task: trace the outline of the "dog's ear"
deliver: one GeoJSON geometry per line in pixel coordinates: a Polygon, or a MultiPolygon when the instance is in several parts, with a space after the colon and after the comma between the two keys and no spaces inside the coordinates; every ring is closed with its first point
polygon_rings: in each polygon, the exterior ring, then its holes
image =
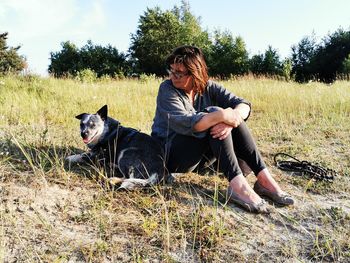
{"type": "Polygon", "coordinates": [[[102,108],[97,111],[97,114],[103,119],[101,120],[106,120],[108,115],[108,106],[106,105],[105,104],[102,108]]]}
{"type": "Polygon", "coordinates": [[[84,118],[85,115],[87,115],[87,113],[84,113],[80,114],[74,117],[80,120],[84,118]]]}

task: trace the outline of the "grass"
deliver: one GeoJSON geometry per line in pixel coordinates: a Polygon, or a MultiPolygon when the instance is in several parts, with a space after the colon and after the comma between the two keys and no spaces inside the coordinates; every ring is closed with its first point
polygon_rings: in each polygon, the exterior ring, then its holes
{"type": "MultiPolygon", "coordinates": [[[[80,113],[97,111],[103,104],[108,104],[111,115],[123,124],[150,133],[158,86],[162,80],[154,78],[139,80],[102,81],[93,83],[28,76],[24,77],[8,77],[0,78],[0,248],[0,260],[7,262],[227,262],[347,262],[350,258],[350,228],[349,178],[350,170],[349,140],[350,126],[350,99],[349,82],[337,82],[331,85],[317,83],[299,84],[274,80],[244,78],[221,82],[225,87],[252,102],[253,110],[248,123],[265,160],[281,185],[297,199],[298,205],[293,207],[273,207],[270,215],[258,215],[250,214],[226,201],[226,179],[219,176],[201,175],[191,173],[179,176],[175,184],[128,192],[118,192],[106,186],[103,170],[82,166],[69,166],[63,161],[67,155],[85,150],[79,135],[78,121],[73,117],[80,113]],[[318,163],[338,171],[339,175],[333,183],[318,182],[302,177],[293,177],[276,169],[273,163],[273,156],[278,152],[284,152],[294,155],[299,159],[318,163]]],[[[254,183],[254,175],[248,175],[249,182],[254,183]]]]}

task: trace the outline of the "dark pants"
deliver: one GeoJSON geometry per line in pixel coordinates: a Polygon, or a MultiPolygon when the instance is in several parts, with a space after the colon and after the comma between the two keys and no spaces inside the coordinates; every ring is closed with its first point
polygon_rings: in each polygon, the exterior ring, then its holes
{"type": "Polygon", "coordinates": [[[177,134],[173,139],[167,154],[167,166],[169,171],[174,173],[178,172],[179,173],[190,172],[207,162],[209,162],[215,157],[217,167],[214,168],[225,175],[230,182],[236,175],[243,174],[238,163],[238,159],[244,160],[250,168],[256,175],[266,167],[257,148],[253,138],[245,122],[244,122],[239,126],[231,131],[231,135],[223,140],[215,139],[208,133],[206,137],[200,139],[194,137],[177,134]]]}

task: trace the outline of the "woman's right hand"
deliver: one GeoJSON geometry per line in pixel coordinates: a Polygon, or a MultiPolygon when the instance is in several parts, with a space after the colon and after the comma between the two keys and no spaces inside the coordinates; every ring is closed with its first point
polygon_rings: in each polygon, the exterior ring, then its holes
{"type": "Polygon", "coordinates": [[[222,122],[215,125],[210,129],[210,133],[213,138],[217,138],[220,140],[226,139],[231,133],[233,127],[227,124],[222,122]]]}

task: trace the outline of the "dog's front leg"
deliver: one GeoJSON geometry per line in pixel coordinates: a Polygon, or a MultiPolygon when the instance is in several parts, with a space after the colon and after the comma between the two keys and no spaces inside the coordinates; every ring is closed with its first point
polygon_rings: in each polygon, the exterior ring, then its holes
{"type": "Polygon", "coordinates": [[[65,158],[65,160],[71,164],[74,163],[81,163],[85,162],[83,157],[82,154],[74,154],[76,155],[71,155],[65,158]]]}
{"type": "Polygon", "coordinates": [[[86,153],[84,153],[71,155],[65,158],[66,161],[70,163],[68,164],[79,163],[84,163],[91,162],[93,156],[94,155],[89,152],[86,153]]]}

